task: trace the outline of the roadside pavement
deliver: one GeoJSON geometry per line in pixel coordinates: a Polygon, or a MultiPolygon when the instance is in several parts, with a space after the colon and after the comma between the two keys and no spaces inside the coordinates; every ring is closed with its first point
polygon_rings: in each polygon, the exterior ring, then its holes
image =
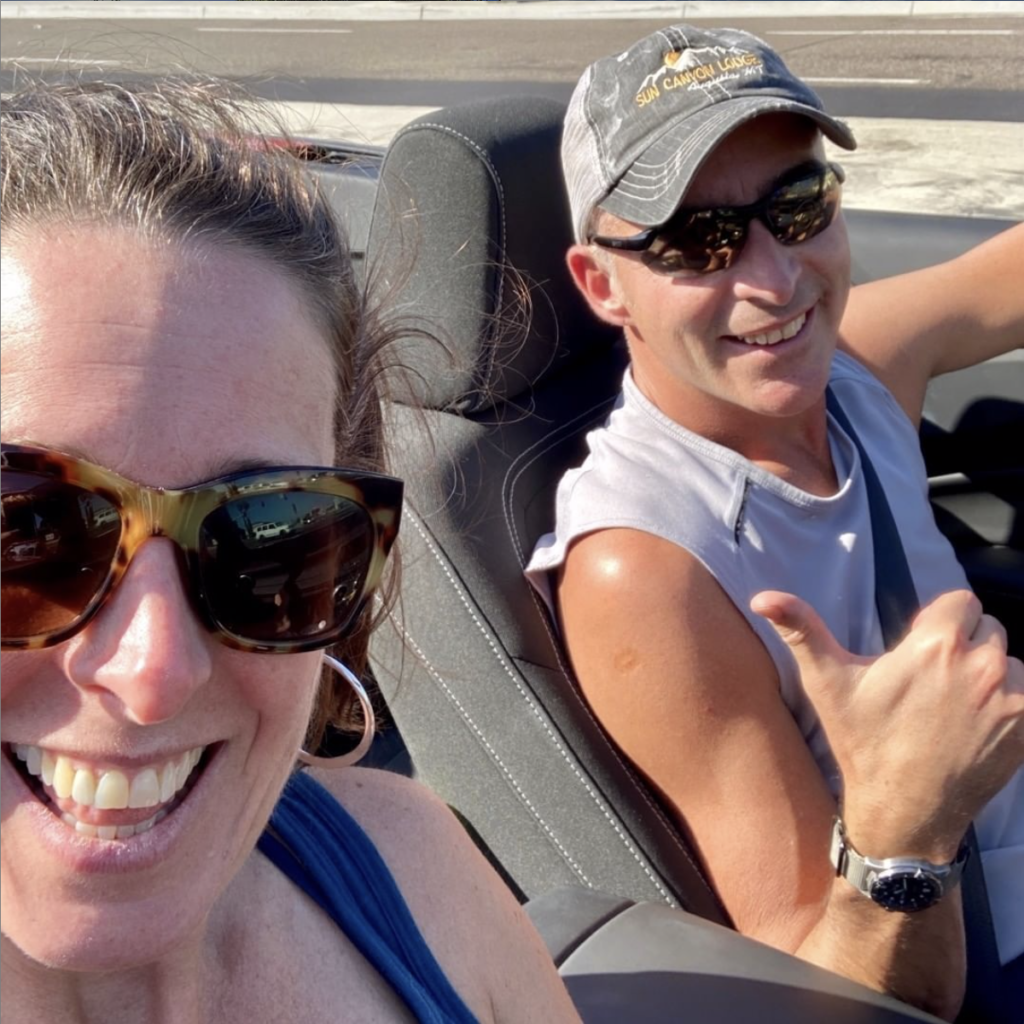
{"type": "Polygon", "coordinates": [[[908,17],[1002,15],[1024,15],[1024,0],[821,0],[813,3],[790,0],[546,0],[539,2],[464,0],[435,0],[424,2],[409,0],[288,0],[258,3],[247,0],[74,0],[1,0],[0,18],[80,18],[319,20],[454,20],[458,19],[519,20],[618,18],[635,19],[652,18],[668,22],[703,18],[808,17],[891,16],[908,17]]]}

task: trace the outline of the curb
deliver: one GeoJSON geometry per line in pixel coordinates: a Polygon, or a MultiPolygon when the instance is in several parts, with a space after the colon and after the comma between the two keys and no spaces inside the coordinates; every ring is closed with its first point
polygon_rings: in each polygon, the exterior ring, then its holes
{"type": "Polygon", "coordinates": [[[505,0],[488,4],[480,0],[435,0],[421,3],[408,0],[348,0],[344,2],[289,0],[257,4],[248,0],[205,2],[179,0],[0,0],[0,18],[53,19],[161,19],[330,21],[393,20],[508,20],[655,19],[665,21],[710,18],[792,17],[796,18],[866,16],[926,17],[991,15],[1024,16],[1024,0],[838,0],[810,3],[793,0],[691,0],[684,2],[665,0],[550,0],[528,3],[505,0]]]}

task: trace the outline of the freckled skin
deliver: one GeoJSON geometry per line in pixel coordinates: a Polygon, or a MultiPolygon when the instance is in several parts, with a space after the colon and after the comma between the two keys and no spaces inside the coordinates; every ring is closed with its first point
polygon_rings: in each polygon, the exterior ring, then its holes
{"type": "MultiPolygon", "coordinates": [[[[139,757],[222,743],[192,823],[157,870],[80,879],[41,849],[25,819],[23,791],[3,762],[2,882],[4,946],[13,943],[34,959],[84,970],[151,961],[201,929],[206,913],[255,843],[301,743],[316,687],[319,653],[266,657],[226,648],[207,634],[190,611],[171,543],[158,539],[143,544],[102,612],[78,635],[54,648],[3,654],[3,738],[101,760],[103,754],[139,757]]],[[[5,246],[3,256],[3,439],[74,450],[132,480],[163,487],[194,483],[221,472],[223,464],[250,459],[280,464],[330,464],[333,458],[331,361],[323,338],[304,313],[302,298],[291,283],[252,256],[172,245],[150,246],[114,229],[80,229],[28,245],[5,246]]]]}
{"type": "MultiPolygon", "coordinates": [[[[199,1022],[312,1024],[339,1016],[352,1021],[403,1021],[412,1015],[339,927],[254,848],[302,742],[319,678],[320,652],[272,656],[229,648],[205,632],[187,603],[173,545],[158,537],[140,545],[107,605],[79,634],[57,646],[2,654],[2,738],[101,761],[116,756],[153,764],[164,753],[217,743],[218,751],[179,810],[150,833],[184,822],[159,861],[138,871],[84,876],[42,844],[33,814],[46,815],[5,756],[1,761],[4,1020],[199,1022]]],[[[71,450],[137,483],[168,488],[206,480],[240,461],[279,465],[330,465],[334,460],[334,371],[326,341],[306,316],[307,301],[281,273],[235,251],[149,247],[121,233],[85,228],[3,249],[3,440],[71,450]]],[[[540,939],[507,888],[479,854],[446,806],[416,784],[388,773],[355,769],[319,773],[319,779],[352,814],[378,848],[445,975],[481,1022],[571,1021],[577,1018],[540,939]]]]}

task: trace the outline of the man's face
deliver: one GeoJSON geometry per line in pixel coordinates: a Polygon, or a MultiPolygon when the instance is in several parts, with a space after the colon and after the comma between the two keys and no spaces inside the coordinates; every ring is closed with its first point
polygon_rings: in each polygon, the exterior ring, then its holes
{"type": "MultiPolygon", "coordinates": [[[[679,279],[655,273],[637,254],[603,253],[604,265],[610,270],[611,292],[620,307],[638,385],[664,412],[693,429],[717,432],[724,423],[737,427],[746,419],[738,412],[742,408],[758,417],[795,417],[821,402],[849,289],[850,258],[846,228],[840,214],[822,234],[796,245],[783,246],[756,220],[750,224],[745,247],[729,268],[679,279]],[[777,341],[777,331],[794,336],[777,341]]],[[[811,159],[824,160],[820,136],[803,117],[782,114],[761,117],[734,132],[713,152],[683,200],[687,208],[746,205],[764,197],[782,174],[811,159]]],[[[640,228],[603,213],[598,228],[603,235],[630,235],[640,228]]]]}

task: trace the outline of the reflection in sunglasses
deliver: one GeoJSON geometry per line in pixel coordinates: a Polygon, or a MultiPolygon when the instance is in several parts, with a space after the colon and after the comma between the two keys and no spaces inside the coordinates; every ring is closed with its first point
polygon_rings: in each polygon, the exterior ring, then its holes
{"type": "Polygon", "coordinates": [[[814,238],[830,226],[838,209],[844,173],[838,164],[812,161],[787,171],[763,198],[749,205],[695,210],[682,208],[663,224],[626,237],[593,236],[591,242],[604,248],[640,253],[644,263],[655,273],[673,276],[689,276],[727,269],[740,254],[747,238],[750,223],[755,219],[762,223],[781,245],[796,245],[814,238]]]}
{"type": "Polygon", "coordinates": [[[248,650],[299,651],[325,646],[342,636],[379,580],[399,526],[402,482],[379,474],[313,467],[285,467],[237,473],[178,491],[140,486],[98,466],[44,449],[4,444],[2,458],[2,620],[4,649],[42,647],[61,642],[85,626],[121,579],[137,549],[152,536],[165,536],[179,546],[191,603],[207,627],[225,643],[248,650]]]}

